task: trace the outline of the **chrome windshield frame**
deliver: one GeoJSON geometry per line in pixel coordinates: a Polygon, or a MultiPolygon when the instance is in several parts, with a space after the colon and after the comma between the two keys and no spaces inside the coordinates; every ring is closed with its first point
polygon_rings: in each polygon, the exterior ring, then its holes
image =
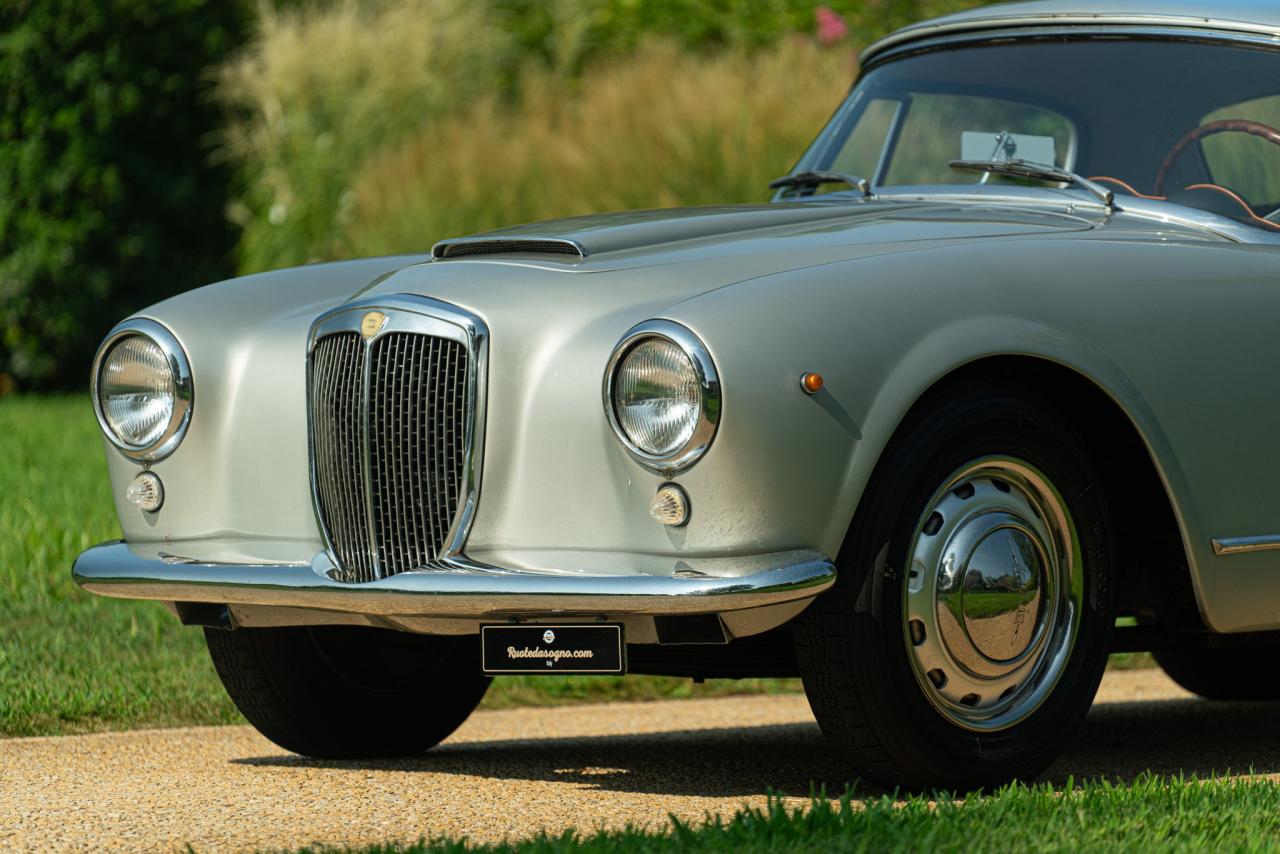
{"type": "MultiPolygon", "coordinates": [[[[792,171],[812,170],[832,144],[832,128],[847,121],[861,100],[859,86],[868,72],[898,59],[953,47],[1049,40],[1115,40],[1119,38],[1232,45],[1280,51],[1280,30],[1266,26],[1167,16],[1110,16],[1094,15],[1009,16],[907,28],[868,47],[861,56],[862,66],[847,98],[797,162],[792,171]]],[[[871,180],[871,199],[886,201],[941,202],[1065,207],[1069,213],[1088,207],[1105,208],[1083,188],[986,187],[977,184],[881,185],[881,165],[871,180]]],[[[1270,245],[1280,243],[1280,231],[1275,233],[1208,211],[1161,200],[1116,193],[1115,207],[1137,217],[1197,229],[1234,242],[1270,245]]],[[[811,201],[851,195],[844,191],[784,199],[779,191],[771,200],[811,201]]]]}

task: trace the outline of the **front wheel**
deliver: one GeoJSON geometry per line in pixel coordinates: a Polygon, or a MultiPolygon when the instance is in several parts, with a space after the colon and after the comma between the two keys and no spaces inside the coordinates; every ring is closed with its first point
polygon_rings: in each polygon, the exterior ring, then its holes
{"type": "Polygon", "coordinates": [[[806,692],[822,730],[865,778],[883,785],[922,789],[970,790],[1036,776],[1056,757],[1089,708],[1105,666],[1112,624],[1111,564],[1105,512],[1091,463],[1056,408],[1021,388],[989,385],[959,389],[906,422],[879,465],[840,553],[838,583],[801,616],[796,630],[797,652],[806,692]]]}
{"type": "Polygon", "coordinates": [[[326,759],[416,756],[449,736],[477,706],[491,681],[480,673],[480,658],[475,637],[435,637],[372,628],[329,627],[242,628],[231,631],[205,629],[206,640],[215,668],[233,702],[248,721],[266,737],[291,752],[326,759]]]}

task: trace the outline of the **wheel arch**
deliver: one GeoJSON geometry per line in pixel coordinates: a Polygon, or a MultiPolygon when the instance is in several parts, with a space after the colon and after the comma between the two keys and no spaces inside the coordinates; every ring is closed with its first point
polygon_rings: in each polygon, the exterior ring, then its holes
{"type": "MultiPolygon", "coordinates": [[[[1159,457],[1163,438],[1120,402],[1122,396],[1079,368],[1042,355],[1010,353],[979,356],[940,373],[921,388],[876,449],[876,462],[865,482],[869,484],[882,474],[878,465],[906,425],[921,413],[939,405],[960,386],[985,381],[1008,383],[1048,396],[1071,416],[1069,426],[1102,474],[1099,481],[1113,522],[1118,566],[1118,613],[1137,616],[1174,629],[1203,629],[1207,624],[1186,523],[1159,457]]],[[[864,506],[861,497],[850,518],[864,506]]]]}

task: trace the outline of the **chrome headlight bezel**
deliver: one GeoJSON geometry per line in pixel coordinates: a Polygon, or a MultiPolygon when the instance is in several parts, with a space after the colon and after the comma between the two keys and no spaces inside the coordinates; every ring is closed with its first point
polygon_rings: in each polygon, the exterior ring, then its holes
{"type": "Polygon", "coordinates": [[[697,336],[685,326],[669,320],[650,320],[633,327],[615,345],[604,374],[603,395],[604,408],[615,436],[634,460],[655,472],[667,476],[690,467],[703,457],[713,442],[722,413],[721,386],[718,372],[707,348],[697,336]],[[639,447],[626,432],[618,416],[615,398],[615,383],[623,360],[638,345],[649,339],[662,339],[675,345],[688,357],[697,377],[701,398],[699,415],[691,435],[685,443],[670,453],[662,455],[652,454],[639,447]]]}
{"type": "Polygon", "coordinates": [[[190,422],[194,406],[194,384],[189,359],[175,335],[166,327],[152,319],[136,318],[122,322],[112,329],[100,346],[94,360],[91,376],[91,396],[97,421],[102,432],[116,449],[131,460],[145,464],[154,463],[170,455],[178,446],[184,437],[190,422]],[[145,337],[160,349],[172,373],[175,392],[173,410],[164,430],[157,439],[144,445],[131,444],[119,436],[106,418],[99,395],[101,374],[106,357],[120,341],[133,336],[145,337]]]}

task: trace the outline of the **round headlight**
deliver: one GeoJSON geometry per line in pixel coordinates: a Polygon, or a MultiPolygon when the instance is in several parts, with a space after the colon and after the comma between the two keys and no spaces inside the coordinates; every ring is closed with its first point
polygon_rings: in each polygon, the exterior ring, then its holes
{"type": "Polygon", "coordinates": [[[705,347],[687,328],[668,321],[647,321],[629,332],[618,345],[606,373],[605,404],[618,438],[637,460],[659,471],[667,472],[691,466],[708,449],[719,419],[720,389],[714,366],[705,347]]]}
{"type": "Polygon", "coordinates": [[[175,337],[157,322],[139,319],[125,322],[111,333],[100,349],[92,378],[94,404],[100,425],[110,440],[126,455],[140,461],[153,461],[169,454],[180,442],[190,416],[192,401],[192,381],[187,359],[175,337]]]}

